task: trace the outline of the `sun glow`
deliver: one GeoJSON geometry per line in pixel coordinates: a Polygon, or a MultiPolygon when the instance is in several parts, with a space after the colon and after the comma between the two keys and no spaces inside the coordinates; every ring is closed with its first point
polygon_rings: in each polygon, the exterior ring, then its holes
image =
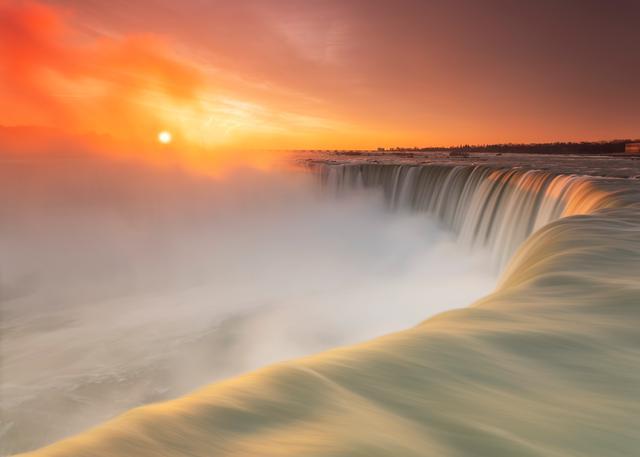
{"type": "Polygon", "coordinates": [[[158,133],[158,141],[163,144],[169,144],[172,140],[172,135],[170,132],[166,131],[162,131],[158,133]]]}

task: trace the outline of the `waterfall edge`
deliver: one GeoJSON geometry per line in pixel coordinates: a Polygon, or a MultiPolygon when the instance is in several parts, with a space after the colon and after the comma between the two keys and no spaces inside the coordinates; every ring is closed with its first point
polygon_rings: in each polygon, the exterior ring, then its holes
{"type": "MultiPolygon", "coordinates": [[[[175,400],[134,409],[88,432],[25,455],[37,456],[177,455],[266,456],[321,455],[473,456],[482,455],[631,456],[640,446],[635,425],[640,421],[640,342],[636,332],[640,321],[640,199],[636,188],[622,183],[588,179],[562,207],[549,222],[538,227],[528,219],[533,235],[526,239],[510,262],[496,291],[466,308],[444,312],[413,328],[364,343],[274,365],[200,390],[175,400]]],[[[479,217],[480,233],[492,223],[479,217]]],[[[492,197],[498,204],[510,199],[499,198],[494,187],[492,197]]],[[[513,198],[531,202],[515,191],[513,198]]],[[[450,221],[464,220],[453,212],[450,221]]]]}

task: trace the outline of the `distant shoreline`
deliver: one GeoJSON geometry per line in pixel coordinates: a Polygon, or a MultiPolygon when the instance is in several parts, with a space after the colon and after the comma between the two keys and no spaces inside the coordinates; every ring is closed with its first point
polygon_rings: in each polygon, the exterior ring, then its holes
{"type": "Polygon", "coordinates": [[[340,155],[374,155],[381,154],[402,156],[406,157],[418,153],[450,152],[485,153],[537,154],[548,155],[605,155],[610,156],[626,155],[625,144],[640,142],[640,139],[620,139],[618,140],[591,142],[563,142],[541,143],[507,143],[472,145],[467,144],[463,145],[444,147],[401,147],[366,149],[312,149],[296,150],[301,152],[330,153],[340,155]]]}
{"type": "Polygon", "coordinates": [[[549,154],[530,153],[525,151],[514,151],[496,152],[476,151],[460,153],[459,150],[441,150],[432,152],[420,151],[378,151],[298,152],[292,155],[295,162],[312,166],[316,164],[351,165],[391,165],[420,166],[434,165],[453,166],[484,166],[497,169],[512,168],[549,171],[556,174],[577,175],[608,178],[640,179],[640,154],[622,153],[598,154],[549,154]]]}

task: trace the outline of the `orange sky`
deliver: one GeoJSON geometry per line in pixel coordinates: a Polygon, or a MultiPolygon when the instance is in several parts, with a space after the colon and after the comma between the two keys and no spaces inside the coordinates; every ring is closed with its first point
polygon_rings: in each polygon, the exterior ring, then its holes
{"type": "Polygon", "coordinates": [[[640,3],[633,1],[564,1],[510,2],[506,0],[470,1],[238,0],[234,1],[158,0],[53,0],[46,2],[0,0],[0,126],[45,126],[76,134],[94,133],[132,144],[154,142],[158,131],[171,130],[176,144],[216,149],[311,148],[442,145],[468,143],[606,139],[640,137],[640,3]]]}

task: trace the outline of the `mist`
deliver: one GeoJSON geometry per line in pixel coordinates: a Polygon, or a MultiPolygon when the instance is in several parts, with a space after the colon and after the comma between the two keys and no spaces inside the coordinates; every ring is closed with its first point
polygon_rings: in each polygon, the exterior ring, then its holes
{"type": "Polygon", "coordinates": [[[337,197],[324,193],[313,176],[302,171],[237,169],[214,178],[182,170],[76,152],[57,156],[0,155],[0,177],[6,190],[0,198],[1,386],[0,453],[5,454],[31,449],[80,431],[138,405],[176,397],[198,387],[272,363],[362,341],[415,325],[437,312],[467,305],[491,290],[496,280],[486,251],[470,252],[425,215],[388,211],[375,191],[355,192],[337,197]]]}

